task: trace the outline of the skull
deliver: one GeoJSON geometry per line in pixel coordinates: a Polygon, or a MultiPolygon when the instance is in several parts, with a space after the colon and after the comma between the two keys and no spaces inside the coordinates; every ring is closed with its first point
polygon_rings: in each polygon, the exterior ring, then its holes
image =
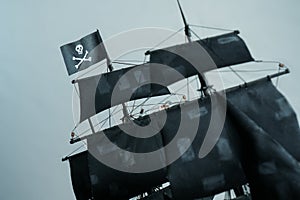
{"type": "Polygon", "coordinates": [[[83,54],[83,46],[80,44],[76,46],[75,49],[79,55],[83,54]]]}

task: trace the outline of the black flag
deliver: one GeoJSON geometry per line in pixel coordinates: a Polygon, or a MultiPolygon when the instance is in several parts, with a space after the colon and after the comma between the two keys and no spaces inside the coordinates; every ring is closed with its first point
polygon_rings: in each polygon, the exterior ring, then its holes
{"type": "Polygon", "coordinates": [[[76,41],[67,44],[60,47],[69,76],[81,70],[83,70],[107,58],[107,54],[100,35],[98,30],[76,41]]]}

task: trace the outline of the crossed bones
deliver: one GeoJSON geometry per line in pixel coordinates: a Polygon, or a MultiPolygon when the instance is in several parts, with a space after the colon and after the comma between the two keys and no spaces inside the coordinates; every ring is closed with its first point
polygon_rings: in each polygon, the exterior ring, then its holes
{"type": "Polygon", "coordinates": [[[75,64],[75,68],[78,69],[81,64],[86,61],[92,62],[91,61],[92,58],[91,57],[87,58],[86,59],[88,52],[86,49],[85,54],[83,58],[77,58],[73,56],[73,61],[78,60],[76,61],[80,61],[76,66],[75,64]]]}

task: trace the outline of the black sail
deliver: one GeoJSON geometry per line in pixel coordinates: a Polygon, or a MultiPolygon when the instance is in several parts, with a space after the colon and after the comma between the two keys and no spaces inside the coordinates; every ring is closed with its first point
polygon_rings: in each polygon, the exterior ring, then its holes
{"type": "MultiPolygon", "coordinates": [[[[204,158],[200,159],[196,156],[191,159],[185,159],[185,157],[190,158],[191,151],[197,153],[203,140],[200,131],[197,135],[190,148],[182,157],[171,165],[168,169],[168,176],[170,179],[172,190],[176,199],[203,197],[223,191],[245,183],[250,180],[243,173],[245,169],[241,167],[241,161],[239,143],[234,136],[239,135],[240,131],[246,127],[240,127],[236,121],[227,113],[225,124],[221,136],[213,150],[204,158]],[[187,190],[192,192],[186,193],[187,190]]],[[[247,115],[252,120],[269,133],[271,137],[287,150],[287,154],[290,154],[299,161],[300,159],[300,149],[296,147],[299,145],[300,140],[299,125],[295,113],[283,95],[276,89],[268,78],[264,78],[247,85],[247,87],[238,87],[227,90],[227,99],[241,111],[247,115]]],[[[294,179],[289,179],[285,182],[291,184],[294,179]]],[[[264,148],[263,142],[259,142],[260,148],[264,148]]],[[[265,151],[274,151],[267,146],[265,151]]],[[[201,120],[205,124],[209,122],[201,120]]]]}
{"type": "Polygon", "coordinates": [[[228,114],[236,125],[239,134],[233,135],[232,133],[232,137],[236,137],[236,140],[239,145],[239,158],[242,164],[245,174],[250,185],[252,199],[274,199],[278,200],[293,199],[300,199],[300,166],[295,158],[283,148],[281,144],[279,143],[261,127],[247,116],[247,115],[229,102],[228,109],[228,114]]]}
{"type": "Polygon", "coordinates": [[[183,79],[207,71],[231,65],[252,61],[253,60],[247,47],[243,40],[239,37],[237,32],[226,34],[194,42],[151,52],[150,63],[127,68],[100,75],[78,80],[80,95],[80,105],[81,111],[80,122],[81,122],[98,113],[113,106],[132,100],[163,95],[170,93],[168,89],[162,85],[166,86],[183,79]],[[175,69],[181,76],[175,76],[171,69],[175,69]],[[112,102],[112,96],[113,92],[119,96],[112,102]],[[132,94],[129,98],[125,97],[128,93],[132,94]],[[168,67],[156,66],[156,64],[164,65],[168,67]],[[155,84],[156,80],[161,84],[155,84]],[[155,70],[160,67],[161,71],[155,70]]]}
{"type": "Polygon", "coordinates": [[[261,127],[283,146],[293,157],[300,161],[300,150],[299,146],[300,138],[300,131],[298,122],[297,117],[295,112],[287,100],[276,88],[271,81],[265,81],[269,79],[268,78],[257,81],[256,80],[252,86],[250,83],[246,89],[240,88],[228,93],[227,97],[230,101],[234,105],[241,111],[247,114],[248,117],[261,127]]]}
{"type": "MultiPolygon", "coordinates": [[[[166,168],[150,172],[142,173],[131,173],[124,171],[120,171],[111,166],[107,166],[107,163],[103,164],[103,160],[110,160],[117,167],[129,170],[140,165],[133,155],[130,155],[129,152],[144,153],[154,151],[164,145],[160,134],[157,134],[151,137],[143,139],[131,136],[125,133],[123,129],[129,129],[135,131],[133,122],[142,125],[141,123],[147,124],[148,118],[125,124],[94,134],[87,138],[89,152],[91,153],[88,161],[89,163],[89,168],[92,181],[91,187],[92,185],[93,194],[95,199],[128,199],[150,190],[154,187],[167,182],[167,178],[166,168]],[[124,149],[126,151],[118,151],[118,148],[124,149]]],[[[165,163],[165,156],[162,151],[160,155],[156,158],[158,163],[165,163]]],[[[148,160],[143,158],[143,163],[151,162],[148,160]]],[[[154,125],[154,130],[158,127],[154,125]]]]}
{"type": "MultiPolygon", "coordinates": [[[[83,162],[82,169],[87,171],[83,174],[71,167],[72,174],[86,177],[89,173],[90,181],[86,186],[91,187],[87,191],[93,191],[93,199],[126,199],[149,190],[169,180],[174,199],[190,199],[208,196],[242,185],[249,181],[244,171],[240,154],[240,144],[237,137],[243,127],[238,126],[236,120],[231,115],[227,113],[225,124],[220,137],[211,152],[205,158],[199,158],[198,154],[211,119],[211,97],[206,98],[193,101],[166,109],[166,123],[162,124],[160,115],[163,111],[157,112],[129,123],[94,134],[87,138],[88,148],[91,153],[83,162]],[[137,165],[133,157],[118,152],[116,146],[129,152],[144,153],[154,151],[172,142],[178,145],[174,151],[162,151],[156,162],[164,164],[175,154],[182,151],[182,145],[191,144],[187,150],[174,162],[162,169],[145,173],[139,173],[121,172],[98,161],[97,157],[123,161],[122,166],[128,169],[133,168],[137,165]],[[190,140],[185,135],[175,138],[181,119],[187,119],[192,123],[195,116],[200,116],[199,128],[194,139],[190,140]],[[131,123],[135,123],[144,126],[153,121],[153,129],[158,133],[145,139],[138,138],[139,133],[131,123]],[[137,136],[128,135],[124,129],[129,130],[137,136]],[[113,143],[115,147],[111,147],[107,143],[113,143]]],[[[300,151],[297,147],[300,143],[299,127],[295,113],[283,95],[276,89],[267,77],[249,84],[245,87],[237,87],[226,90],[227,98],[239,111],[243,113],[265,131],[289,154],[298,161],[300,160],[300,151]]],[[[78,176],[73,182],[74,191],[83,186],[78,176]]],[[[259,148],[264,148],[264,139],[257,144],[259,148]]],[[[265,150],[272,152],[268,145],[265,150]]]]}
{"type": "Polygon", "coordinates": [[[88,152],[86,151],[73,156],[69,158],[69,162],[70,166],[72,183],[74,192],[77,200],[87,200],[92,198],[92,192],[90,176],[90,172],[88,166],[89,165],[88,158],[88,152]]]}
{"type": "Polygon", "coordinates": [[[78,80],[79,89],[80,95],[80,111],[81,113],[80,118],[80,122],[81,122],[104,110],[116,105],[129,101],[143,98],[164,95],[170,93],[168,88],[152,83],[153,75],[149,66],[147,65],[141,65],[118,70],[112,72],[106,73],[99,75],[78,80]],[[114,102],[112,102],[112,96],[113,92],[118,95],[114,102]],[[132,94],[127,99],[126,94],[132,94]],[[120,80],[121,76],[124,78],[120,80]]]}
{"type": "Polygon", "coordinates": [[[205,63],[206,58],[199,61],[201,66],[193,66],[195,65],[189,61],[195,58],[195,60],[201,58],[200,52],[196,52],[190,47],[199,45],[198,49],[203,48],[211,58],[215,64],[216,68],[220,68],[252,61],[254,60],[251,55],[244,41],[238,35],[239,31],[234,31],[236,32],[221,35],[209,38],[175,46],[162,49],[155,50],[150,52],[150,62],[163,64],[171,67],[181,72],[184,67],[184,73],[183,75],[187,77],[195,75],[200,71],[201,72],[209,71],[215,69],[215,67],[205,63]],[[199,67],[198,72],[195,69],[195,67],[199,67]]]}

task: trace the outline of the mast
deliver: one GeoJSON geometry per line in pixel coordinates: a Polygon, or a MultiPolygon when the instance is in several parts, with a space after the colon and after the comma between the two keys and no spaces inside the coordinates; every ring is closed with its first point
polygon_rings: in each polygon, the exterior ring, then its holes
{"type": "MultiPolygon", "coordinates": [[[[180,11],[184,24],[185,28],[184,27],[185,34],[187,38],[189,43],[193,42],[192,41],[191,37],[192,37],[190,28],[185,16],[179,0],[177,0],[177,1],[180,11]]],[[[201,85],[201,88],[198,90],[201,92],[202,96],[206,96],[207,95],[207,91],[206,93],[208,87],[206,81],[203,75],[202,77],[202,74],[198,73],[198,77],[201,85]]],[[[189,78],[187,78],[187,90],[188,100],[190,99],[189,96],[189,78]]]]}
{"type": "Polygon", "coordinates": [[[191,37],[191,31],[186,19],[184,14],[183,11],[183,10],[179,1],[180,0],[177,0],[178,5],[181,13],[181,17],[182,16],[185,27],[185,34],[189,42],[192,42],[191,37]]]}
{"type": "MultiPolygon", "coordinates": [[[[122,107],[123,115],[122,121],[125,122],[128,120],[129,120],[129,114],[126,106],[125,103],[122,103],[122,107]]],[[[114,68],[113,69],[112,63],[107,53],[107,63],[108,71],[111,72],[112,72],[114,68]]],[[[111,116],[110,107],[109,110],[109,125],[111,128],[111,116]]]]}

